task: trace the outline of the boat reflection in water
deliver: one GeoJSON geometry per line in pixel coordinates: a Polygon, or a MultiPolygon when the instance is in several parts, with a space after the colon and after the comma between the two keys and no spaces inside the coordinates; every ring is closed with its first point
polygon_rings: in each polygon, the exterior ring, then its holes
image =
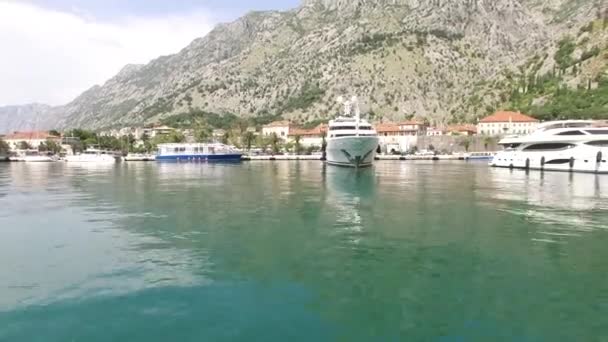
{"type": "Polygon", "coordinates": [[[594,215],[599,211],[608,210],[608,176],[604,175],[577,173],[530,172],[526,173],[501,169],[492,169],[490,173],[490,185],[494,190],[485,193],[490,194],[493,200],[493,204],[500,210],[523,217],[527,220],[542,224],[543,231],[539,232],[543,237],[536,236],[533,240],[548,242],[558,242],[557,237],[577,236],[581,233],[608,228],[608,217],[594,215]],[[524,206],[513,206],[512,202],[524,202],[524,206]]]}
{"type": "Polygon", "coordinates": [[[359,243],[365,224],[368,212],[371,216],[371,211],[373,207],[376,178],[374,168],[361,169],[347,168],[338,168],[325,166],[323,169],[324,180],[326,187],[326,207],[333,212],[335,219],[334,227],[337,234],[344,233],[349,243],[359,243]]]}

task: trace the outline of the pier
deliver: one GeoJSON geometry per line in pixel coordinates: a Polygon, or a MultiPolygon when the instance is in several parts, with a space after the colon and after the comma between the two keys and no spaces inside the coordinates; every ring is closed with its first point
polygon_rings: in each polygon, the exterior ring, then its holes
{"type": "MultiPolygon", "coordinates": [[[[448,160],[464,160],[466,159],[465,155],[427,155],[423,156],[409,155],[377,155],[375,159],[377,161],[399,161],[422,160],[433,160],[437,161],[448,160]]],[[[286,161],[309,160],[323,160],[322,156],[318,155],[271,155],[249,156],[245,155],[241,158],[245,161],[286,161]]]]}

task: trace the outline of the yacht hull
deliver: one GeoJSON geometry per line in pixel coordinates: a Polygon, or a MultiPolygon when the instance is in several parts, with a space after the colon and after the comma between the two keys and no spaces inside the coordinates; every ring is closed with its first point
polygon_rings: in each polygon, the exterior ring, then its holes
{"type": "Polygon", "coordinates": [[[378,136],[352,136],[350,137],[339,137],[327,139],[326,160],[328,164],[333,165],[351,167],[367,167],[372,166],[376,153],[379,142],[378,136]]]}
{"type": "Polygon", "coordinates": [[[72,156],[67,156],[63,159],[67,162],[72,163],[90,163],[107,164],[116,163],[117,159],[115,157],[107,155],[99,156],[77,155],[72,156]]]}
{"type": "Polygon", "coordinates": [[[46,156],[27,156],[25,157],[16,157],[8,158],[12,161],[19,162],[37,163],[42,162],[53,162],[57,160],[53,158],[46,156]]]}
{"type": "Polygon", "coordinates": [[[608,148],[595,148],[583,145],[579,145],[576,147],[562,151],[541,152],[507,151],[500,152],[490,161],[490,166],[504,168],[534,170],[574,172],[579,172],[601,174],[608,174],[608,148]]]}

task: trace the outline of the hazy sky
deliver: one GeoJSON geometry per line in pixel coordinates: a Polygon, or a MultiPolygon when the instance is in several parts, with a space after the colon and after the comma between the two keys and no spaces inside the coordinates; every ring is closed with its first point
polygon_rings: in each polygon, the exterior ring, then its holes
{"type": "Polygon", "coordinates": [[[217,23],[232,20],[251,10],[276,9],[288,9],[298,5],[298,0],[112,0],[0,0],[0,97],[0,105],[21,104],[37,102],[55,105],[67,103],[94,84],[101,84],[129,63],[145,63],[159,56],[178,52],[195,38],[203,36],[217,23]]]}

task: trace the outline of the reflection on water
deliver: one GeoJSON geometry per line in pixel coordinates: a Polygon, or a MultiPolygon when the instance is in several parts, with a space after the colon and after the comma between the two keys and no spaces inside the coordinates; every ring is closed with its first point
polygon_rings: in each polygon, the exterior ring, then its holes
{"type": "Polygon", "coordinates": [[[375,176],[374,170],[369,168],[360,170],[349,168],[330,166],[325,166],[322,171],[324,178],[327,193],[325,202],[327,206],[335,211],[335,221],[334,226],[337,230],[345,233],[349,242],[356,244],[361,241],[364,223],[360,213],[366,205],[372,205],[367,201],[374,196],[375,176]]]}
{"type": "Polygon", "coordinates": [[[251,340],[253,336],[266,341],[376,340],[591,341],[608,334],[607,286],[602,276],[608,272],[606,260],[608,194],[605,176],[577,174],[513,172],[460,162],[382,162],[367,170],[327,167],[318,162],[254,162],[240,164],[186,164],[126,163],[100,168],[86,168],[61,164],[0,164],[0,340],[15,341],[71,341],[251,340]]]}
{"type": "Polygon", "coordinates": [[[494,190],[485,194],[492,198],[503,201],[497,205],[499,209],[514,215],[523,217],[539,225],[538,233],[533,236],[532,241],[551,243],[565,243],[569,237],[579,237],[584,233],[588,233],[598,229],[608,229],[608,222],[603,215],[595,215],[608,209],[608,193],[602,186],[608,179],[605,175],[584,174],[578,173],[540,172],[529,172],[511,171],[503,169],[490,169],[490,186],[494,190]],[[526,203],[525,207],[512,205],[521,202],[526,203]]]}

